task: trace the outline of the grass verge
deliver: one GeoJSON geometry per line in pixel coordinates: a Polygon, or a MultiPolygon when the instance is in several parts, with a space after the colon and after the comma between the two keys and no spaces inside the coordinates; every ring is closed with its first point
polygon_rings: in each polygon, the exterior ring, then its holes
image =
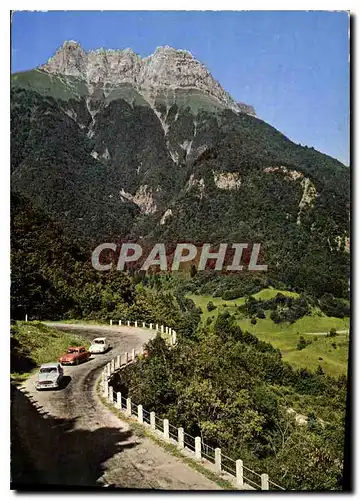
{"type": "Polygon", "coordinates": [[[146,437],[150,439],[155,443],[177,458],[181,459],[186,464],[205,476],[210,480],[216,483],[221,488],[225,490],[234,490],[238,491],[231,483],[223,479],[194,460],[185,456],[179,451],[174,444],[165,442],[146,429],[142,424],[136,422],[131,418],[128,417],[122,412],[112,405],[101,395],[100,384],[100,378],[99,378],[96,385],[96,392],[102,404],[121,420],[129,424],[129,425],[138,437],[146,437]]]}
{"type": "Polygon", "coordinates": [[[29,322],[18,321],[11,328],[11,382],[18,384],[24,381],[43,363],[56,361],[67,349],[70,345],[82,345],[89,346],[89,342],[81,336],[63,332],[37,321],[29,322]]]}

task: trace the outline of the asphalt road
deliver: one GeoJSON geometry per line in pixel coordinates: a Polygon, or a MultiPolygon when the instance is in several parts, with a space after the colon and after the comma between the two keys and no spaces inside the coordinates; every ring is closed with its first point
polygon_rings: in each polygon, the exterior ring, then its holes
{"type": "Polygon", "coordinates": [[[57,328],[76,331],[90,340],[101,335],[107,336],[113,348],[108,353],[94,356],[87,362],[77,366],[65,366],[66,386],[59,391],[36,391],[35,386],[36,375],[29,378],[21,390],[15,388],[12,398],[12,420],[23,450],[34,471],[33,477],[35,484],[69,486],[95,486],[101,484],[115,484],[124,488],[168,489],[179,490],[220,489],[217,485],[167,452],[147,438],[137,438],[125,422],[121,421],[100,403],[95,392],[95,383],[101,372],[102,367],[118,354],[137,349],[150,339],[150,331],[138,328],[56,324],[57,328]]]}

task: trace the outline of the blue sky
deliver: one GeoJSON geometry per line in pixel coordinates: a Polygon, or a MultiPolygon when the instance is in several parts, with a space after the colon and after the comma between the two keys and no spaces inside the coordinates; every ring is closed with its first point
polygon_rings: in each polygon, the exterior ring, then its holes
{"type": "Polygon", "coordinates": [[[348,15],[343,12],[222,11],[212,12],[180,11],[176,12],[106,11],[61,11],[55,12],[14,12],[12,23],[12,72],[21,71],[33,68],[45,62],[65,40],[75,39],[87,50],[101,47],[110,48],[123,48],[130,47],[143,57],[153,53],[157,46],[166,45],[189,50],[208,67],[212,74],[235,99],[253,105],[259,117],[275,127],[296,143],[311,146],[349,165],[349,62],[348,15]]]}

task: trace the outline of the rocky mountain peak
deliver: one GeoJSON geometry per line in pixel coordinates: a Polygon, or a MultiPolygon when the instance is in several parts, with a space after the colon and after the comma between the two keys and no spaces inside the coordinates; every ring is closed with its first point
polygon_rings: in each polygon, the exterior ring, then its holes
{"type": "Polygon", "coordinates": [[[49,60],[40,69],[49,73],[61,74],[80,78],[90,85],[97,83],[114,85],[127,83],[132,85],[141,93],[154,95],[159,91],[171,89],[197,89],[209,95],[226,107],[237,113],[242,112],[248,113],[251,107],[250,114],[255,115],[253,107],[240,106],[221,86],[212,76],[208,69],[188,51],[166,46],[157,47],[154,53],[148,57],[142,58],[130,48],[114,50],[101,48],[93,51],[86,52],[78,42],[70,40],[65,42],[49,60]]]}

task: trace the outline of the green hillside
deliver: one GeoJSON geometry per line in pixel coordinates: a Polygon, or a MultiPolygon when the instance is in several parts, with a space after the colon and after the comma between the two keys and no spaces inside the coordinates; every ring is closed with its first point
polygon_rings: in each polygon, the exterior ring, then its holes
{"type": "MultiPolygon", "coordinates": [[[[314,309],[311,315],[303,317],[291,324],[286,322],[277,324],[270,318],[270,313],[266,311],[266,318],[262,319],[257,318],[255,325],[250,318],[243,318],[238,308],[245,303],[245,298],[230,300],[225,300],[215,297],[190,294],[186,296],[202,309],[202,320],[204,325],[210,320],[214,321],[218,315],[227,311],[236,317],[236,324],[240,326],[243,331],[248,331],[262,340],[280,349],[283,359],[296,367],[302,367],[314,370],[319,366],[323,367],[324,372],[334,376],[338,376],[347,373],[349,342],[349,331],[350,321],[348,317],[343,318],[329,317],[320,311],[314,309]],[[301,335],[304,339],[313,342],[301,350],[296,349],[301,335]],[[333,327],[339,332],[337,337],[333,338],[325,337],[333,327]],[[216,309],[208,312],[207,303],[213,302],[216,309]]],[[[287,296],[300,297],[297,293],[268,288],[254,294],[254,298],[266,300],[276,297],[279,292],[287,296]]]]}

